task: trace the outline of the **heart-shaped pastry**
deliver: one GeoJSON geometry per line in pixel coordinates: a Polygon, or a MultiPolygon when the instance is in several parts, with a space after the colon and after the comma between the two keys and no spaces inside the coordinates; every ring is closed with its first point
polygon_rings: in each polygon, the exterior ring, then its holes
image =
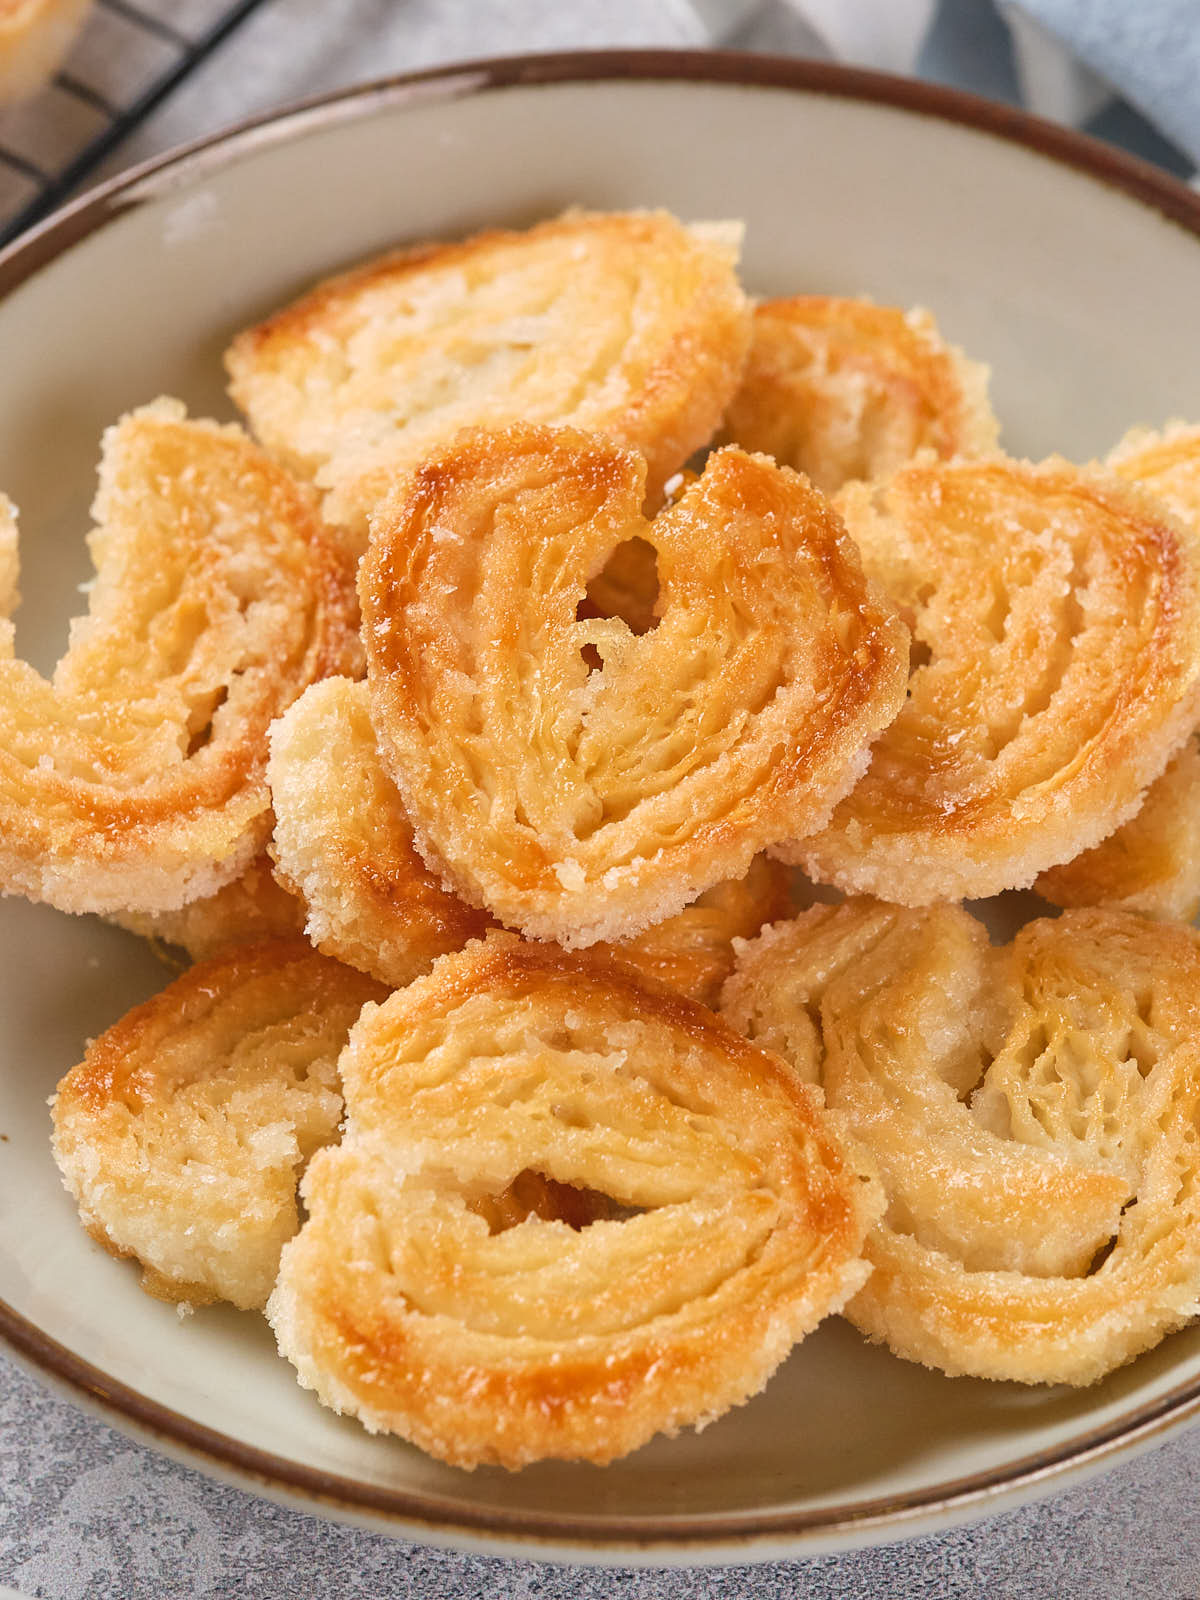
{"type": "Polygon", "coordinates": [[[1200,1298],[1200,1048],[1194,1023],[1200,1001],[1200,947],[1190,930],[1119,912],[1076,911],[1026,924],[1008,948],[992,948],[983,926],[958,906],[911,910],[860,900],[813,909],[768,931],[745,949],[723,996],[722,1012],[753,1041],[782,1054],[823,1090],[878,1165],[889,1207],[866,1243],[873,1273],[844,1314],[899,1355],[957,1374],[1045,1383],[1089,1384],[1193,1318],[1200,1298]]]}
{"type": "Polygon", "coordinates": [[[659,1433],[706,1423],[757,1392],[795,1343],[862,1283],[861,1240],[881,1207],[877,1186],[811,1091],[782,1062],[748,1044],[705,1008],[641,981],[623,964],[495,934],[439,961],[431,973],[363,1014],[340,1061],[348,1114],[342,1143],[315,1156],[302,1185],[309,1220],[285,1250],[268,1312],[282,1351],[324,1402],[463,1468],[489,1462],[514,1468],[544,1457],[609,1462],[659,1433]],[[506,1204],[532,1184],[533,1204],[506,1204]],[[574,1189],[580,1202],[570,1216],[563,1195],[574,1189]]]}
{"type": "Polygon", "coordinates": [[[1145,791],[1192,730],[1200,713],[1200,534],[1133,486],[1055,460],[1036,466],[999,457],[975,462],[916,461],[881,486],[849,485],[836,498],[868,571],[913,620],[914,664],[906,706],[874,747],[869,771],[820,834],[782,852],[818,880],[908,905],[980,897],[1031,884],[1038,873],[1097,843],[1136,812],[1145,791]]]}
{"type": "Polygon", "coordinates": [[[572,430],[521,427],[470,433],[403,482],[373,518],[371,548],[359,572],[372,711],[382,757],[397,781],[420,851],[456,892],[528,934],[570,946],[630,937],[724,879],[741,878],[760,849],[813,832],[863,771],[870,742],[902,704],[908,669],[908,630],[865,577],[837,516],[803,477],[732,448],[710,457],[702,477],[649,524],[641,514],[646,467],[634,454],[572,430]],[[588,585],[620,543],[638,537],[654,546],[658,587],[653,627],[638,635],[619,617],[580,616],[588,585]]]}
{"type": "MultiPolygon", "coordinates": [[[[123,419],[106,434],[90,544],[96,567],[87,616],[73,622],[69,645],[50,682],[15,655],[12,623],[0,619],[0,887],[72,911],[164,911],[216,892],[239,875],[264,846],[272,825],[266,778],[266,734],[271,721],[310,683],[333,671],[347,671],[359,656],[353,588],[345,560],[326,542],[310,496],[235,427],[186,420],[178,402],[161,401],[123,419]]],[[[8,552],[0,592],[15,600],[16,521],[0,507],[0,531],[8,552]]]]}

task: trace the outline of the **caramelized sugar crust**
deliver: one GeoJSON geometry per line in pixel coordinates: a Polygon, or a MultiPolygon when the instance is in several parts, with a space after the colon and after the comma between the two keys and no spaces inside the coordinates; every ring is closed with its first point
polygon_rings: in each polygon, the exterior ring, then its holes
{"type": "MultiPolygon", "coordinates": [[[[366,684],[335,677],[309,689],[273,727],[269,776],[276,819],[273,848],[285,877],[305,899],[308,935],[318,947],[398,988],[429,969],[436,956],[457,949],[485,931],[491,919],[443,890],[413,850],[412,830],[395,787],[381,764],[368,709],[366,684]]],[[[748,937],[791,910],[787,870],[760,856],[743,880],[720,883],[682,911],[627,943],[605,947],[648,975],[706,1004],[713,1004],[733,964],[732,939],[748,937]]]]}
{"type": "Polygon", "coordinates": [[[735,273],[741,229],[731,225],[686,227],[664,212],[593,214],[574,212],[522,232],[491,230],[459,243],[425,245],[385,257],[321,284],[294,304],[236,338],[226,356],[232,395],[267,448],[326,491],[325,511],[358,553],[366,537],[366,516],[398,475],[440,450],[465,426],[499,427],[517,421],[569,423],[601,434],[646,456],[651,495],[695,450],[710,440],[741,376],[750,337],[750,310],[735,273]]]}
{"type": "Polygon", "coordinates": [[[224,1298],[243,1308],[262,1308],[272,1288],[283,1244],[300,1226],[296,1194],[300,1174],[314,1150],[335,1138],[343,1107],[335,1061],[364,1003],[384,998],[385,988],[292,939],[249,946],[195,966],[155,997],[130,1012],[90,1045],[84,1059],[63,1078],[53,1105],[53,1153],[89,1233],[115,1255],[136,1257],[143,1267],[143,1287],[158,1298],[198,1303],[224,1298]]]}
{"type": "Polygon", "coordinates": [[[641,516],[645,468],[636,456],[573,430],[515,427],[496,433],[473,432],[425,463],[380,509],[360,578],[373,721],[423,855],[462,896],[530,935],[574,945],[631,937],[723,879],[742,877],[761,848],[814,831],[861,773],[870,739],[893,718],[904,694],[909,637],[898,616],[866,580],[838,518],[800,476],[732,448],[711,456],[702,477],[649,524],[641,516]],[[635,536],[653,544],[657,559],[657,625],[639,636],[620,618],[579,617],[588,584],[619,544],[635,536]]]}
{"type": "Polygon", "coordinates": [[[881,488],[849,485],[837,499],[867,569],[913,619],[914,663],[906,706],[875,746],[869,771],[823,832],[785,853],[818,880],[912,904],[988,895],[1032,882],[1037,874],[1098,843],[1137,810],[1142,795],[1195,725],[1200,704],[1200,535],[1139,490],[1053,460],[1038,467],[997,458],[983,462],[913,463],[881,488]]]}
{"type": "Polygon", "coordinates": [[[853,1323],[900,1355],[955,1374],[1031,1382],[1088,1384],[1151,1346],[1194,1316],[1200,1287],[1200,1192],[1197,1136],[1200,1060],[1195,1021],[1200,1000],[1200,945],[1190,930],[1108,910],[1072,911],[1025,925],[1009,948],[990,948],[983,927],[958,906],[912,910],[861,900],[812,909],[749,944],[724,992],[722,1012],[753,1041],[784,1055],[807,1079],[818,1083],[878,1165],[889,1207],[866,1244],[873,1275],[845,1311],[853,1323]]]}
{"type": "Polygon", "coordinates": [[[999,429],[987,399],[988,370],[945,342],[929,312],[875,305],[866,300],[825,296],[802,296],[765,301],[755,309],[750,355],[741,386],[725,417],[723,437],[749,450],[763,452],[804,473],[823,491],[831,494],[849,480],[886,478],[920,451],[929,449],[941,458],[988,453],[996,447],[999,429]]]}
{"type": "Polygon", "coordinates": [[[494,1462],[512,1468],[546,1457],[609,1462],[659,1433],[705,1423],[756,1393],[793,1344],[862,1283],[861,1240],[880,1207],[875,1183],[840,1142],[816,1095],[779,1061],[746,1043],[705,1009],[641,980],[624,964],[494,935],[436,963],[432,973],[363,1015],[341,1060],[348,1115],[343,1143],[316,1156],[303,1183],[309,1219],[285,1252],[268,1312],[283,1352],[327,1405],[357,1415],[371,1431],[393,1431],[458,1467],[494,1462]],[[511,1190],[523,1173],[594,1198],[574,1221],[540,1220],[536,1204],[512,1227],[486,1200],[511,1190]]]}
{"type": "MultiPolygon", "coordinates": [[[[309,682],[352,665],[359,652],[353,591],[345,564],[325,543],[309,496],[235,428],[187,421],[177,402],[162,401],[128,416],[106,433],[90,546],[96,567],[87,616],[73,622],[68,648],[49,682],[13,654],[13,626],[0,620],[0,887],[72,911],[163,911],[215,892],[238,876],[264,846],[271,826],[265,771],[267,726],[309,682]]],[[[15,522],[1,510],[6,598],[15,599],[15,522]]]]}

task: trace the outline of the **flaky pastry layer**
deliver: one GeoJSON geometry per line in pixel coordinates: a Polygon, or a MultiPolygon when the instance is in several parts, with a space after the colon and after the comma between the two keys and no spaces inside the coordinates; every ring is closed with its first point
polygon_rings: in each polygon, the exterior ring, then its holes
{"type": "Polygon", "coordinates": [[[874,747],[870,769],[821,833],[784,852],[819,881],[909,904],[985,896],[1032,883],[1037,874],[1096,844],[1137,811],[1144,792],[1195,726],[1200,708],[1200,534],[1138,489],[1055,460],[1038,466],[995,458],[977,462],[914,462],[883,486],[849,485],[836,499],[868,570],[913,620],[914,664],[906,706],[874,747]]]}
{"type": "Polygon", "coordinates": [[[750,336],[750,310],[735,274],[740,229],[724,226],[686,227],[664,212],[572,213],[522,232],[492,230],[458,243],[424,245],[382,258],[320,285],[298,301],[235,339],[226,356],[233,396],[266,446],[326,490],[325,513],[361,551],[368,513],[400,473],[443,448],[464,426],[501,426],[518,421],[567,423],[600,433],[645,455],[651,493],[712,435],[741,375],[750,336]]]}
{"type": "Polygon", "coordinates": [[[855,551],[824,499],[798,475],[732,448],[710,457],[702,477],[650,523],[643,519],[644,467],[631,453],[573,430],[514,427],[499,433],[471,433],[421,467],[379,510],[360,578],[372,713],[383,759],[397,782],[421,853],[459,894],[528,934],[572,946],[632,937],[719,881],[743,876],[757,851],[815,830],[863,771],[869,743],[899,709],[907,677],[908,633],[894,611],[863,576],[855,551]],[[621,617],[580,616],[589,583],[619,544],[636,536],[653,545],[657,559],[656,625],[638,636],[621,617]]]}
{"type": "MultiPolygon", "coordinates": [[[[162,401],[129,415],[106,433],[90,546],[96,567],[87,615],[73,622],[68,647],[49,682],[13,654],[13,625],[0,619],[0,887],[72,911],[166,911],[216,891],[241,873],[266,843],[271,823],[265,773],[267,727],[308,683],[353,664],[359,654],[353,590],[345,563],[325,542],[309,496],[236,428],[186,420],[178,402],[162,401]]],[[[15,598],[15,523],[0,512],[8,598],[15,598]]]]}
{"type": "Polygon", "coordinates": [[[463,1468],[493,1462],[512,1468],[546,1457],[609,1462],[659,1433],[705,1423],[756,1393],[793,1344],[862,1283],[861,1240],[879,1208],[876,1185],[842,1145],[814,1095],[780,1062],[744,1042],[706,1009],[638,980],[626,966],[496,934],[436,963],[433,972],[364,1014],[340,1060],[348,1113],[343,1143],[314,1157],[302,1186],[309,1220],[285,1251],[268,1313],[283,1352],[324,1402],[463,1468]],[[536,1181],[608,1198],[612,1211],[582,1227],[530,1214],[512,1227],[479,1200],[508,1191],[525,1171],[536,1181]]]}
{"type": "Polygon", "coordinates": [[[716,1007],[722,985],[734,968],[734,941],[752,937],[766,924],[788,916],[792,910],[791,876],[782,864],[760,855],[753,860],[745,877],[719,883],[671,917],[622,942],[596,944],[592,949],[626,962],[643,975],[705,1005],[716,1007]]]}
{"type": "Polygon", "coordinates": [[[280,1251],[299,1226],[296,1184],[313,1151],[335,1138],[343,1107],[335,1062],[364,1003],[384,997],[384,987],[293,940],[264,943],[195,966],[158,995],[129,1013],[90,1045],[83,1061],[64,1076],[53,1104],[53,1153],[89,1233],[115,1255],[136,1257],[143,1267],[143,1287],[158,1298],[195,1303],[224,1299],[244,1308],[262,1308],[275,1281],[280,1251]]]}
{"type": "Polygon", "coordinates": [[[742,383],[726,414],[722,435],[729,441],[802,471],[823,491],[830,494],[851,480],[887,477],[923,449],[942,458],[989,453],[997,445],[998,427],[987,398],[988,370],[943,340],[931,315],[922,309],[907,311],[858,299],[823,296],[801,296],[766,301],[756,306],[750,355],[742,383]]]}
{"type": "Polygon", "coordinates": [[[878,1165],[889,1207],[866,1244],[874,1270],[845,1315],[898,1354],[954,1374],[1042,1383],[1089,1384],[1185,1324],[1200,1308],[1200,1190],[1196,1122],[1200,1104],[1200,1049],[1194,1022],[1200,1000],[1200,944],[1189,930],[1117,912],[1073,911],[1025,925],[1008,948],[990,948],[983,926],[957,906],[912,910],[861,900],[814,908],[747,945],[723,994],[722,1013],[749,1038],[782,1054],[825,1093],[878,1165]]]}

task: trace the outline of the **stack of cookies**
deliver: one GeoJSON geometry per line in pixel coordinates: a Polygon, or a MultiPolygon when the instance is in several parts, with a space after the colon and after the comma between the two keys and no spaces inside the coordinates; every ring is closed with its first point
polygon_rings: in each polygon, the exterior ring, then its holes
{"type": "MultiPolygon", "coordinates": [[[[811,295],[752,306],[737,280],[738,228],[639,214],[571,213],[533,228],[406,250],[327,282],[232,342],[226,364],[252,437],[158,400],[116,423],[103,441],[89,606],[50,682],[7,652],[0,665],[0,880],[6,890],[107,917],[189,955],[194,965],[90,1046],[54,1101],[54,1153],[88,1230],[165,1300],[266,1310],[283,1354],[324,1402],[458,1465],[613,1458],[748,1399],[823,1316],[839,1312],[901,1356],[956,1373],[1033,1383],[1090,1383],[1184,1324],[1200,1305],[1199,948],[1187,923],[1200,898],[1194,731],[1200,722],[1200,428],[1130,435],[1103,464],[1013,461],[999,452],[984,368],[944,342],[929,314],[811,295]],[[1051,904],[1001,949],[964,902],[1032,886],[1051,904]]],[[[16,600],[16,521],[4,505],[0,599],[16,600]]]]}

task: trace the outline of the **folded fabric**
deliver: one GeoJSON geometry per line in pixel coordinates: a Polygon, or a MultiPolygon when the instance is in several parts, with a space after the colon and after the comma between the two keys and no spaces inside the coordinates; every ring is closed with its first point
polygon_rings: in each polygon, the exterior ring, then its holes
{"type": "Polygon", "coordinates": [[[1034,0],[757,0],[693,0],[692,9],[709,36],[753,49],[807,50],[880,70],[935,79],[1024,106],[1042,116],[1095,131],[1184,173],[1200,160],[1200,4],[1192,0],[1034,0]],[[794,40],[780,22],[786,15],[803,31],[794,40]]]}
{"type": "Polygon", "coordinates": [[[1134,6],[1126,0],[1021,0],[1019,11],[1034,19],[1067,47],[1073,57],[1097,73],[1191,157],[1200,164],[1200,7],[1195,0],[1141,0],[1134,6]]]}

